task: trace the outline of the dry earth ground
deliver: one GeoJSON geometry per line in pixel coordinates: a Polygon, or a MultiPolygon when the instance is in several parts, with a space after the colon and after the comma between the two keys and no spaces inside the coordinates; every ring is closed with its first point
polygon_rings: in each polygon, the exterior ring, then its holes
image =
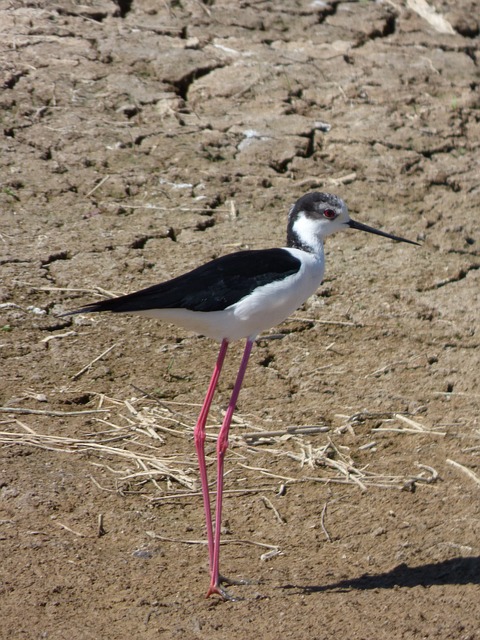
{"type": "MultiPolygon", "coordinates": [[[[372,2],[143,0],[28,1],[0,1],[1,137],[0,178],[1,536],[0,637],[10,639],[243,638],[480,639],[480,454],[478,333],[479,289],[480,119],[478,2],[434,0],[429,14],[420,0],[372,2]],[[325,285],[288,321],[257,343],[241,395],[229,453],[222,559],[225,574],[259,579],[258,585],[235,588],[239,602],[204,600],[208,580],[206,547],[184,542],[205,540],[191,430],[216,356],[216,344],[175,328],[136,317],[58,317],[59,313],[111,292],[128,292],[178,274],[210,258],[233,250],[283,245],[287,208],[298,196],[315,188],[344,196],[357,219],[422,242],[418,248],[351,231],[328,239],[325,285]],[[291,427],[315,426],[311,433],[287,433],[291,427]],[[285,435],[251,436],[264,430],[285,435]]],[[[214,434],[226,405],[242,345],[233,345],[212,412],[209,458],[214,469],[214,434]]]]}

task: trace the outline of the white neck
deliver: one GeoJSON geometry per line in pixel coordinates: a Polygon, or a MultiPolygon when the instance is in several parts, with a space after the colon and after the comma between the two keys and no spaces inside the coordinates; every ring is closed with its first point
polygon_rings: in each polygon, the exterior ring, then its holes
{"type": "Polygon", "coordinates": [[[318,255],[323,255],[324,250],[323,245],[323,238],[319,235],[318,222],[301,212],[291,226],[290,232],[289,245],[318,255]]]}

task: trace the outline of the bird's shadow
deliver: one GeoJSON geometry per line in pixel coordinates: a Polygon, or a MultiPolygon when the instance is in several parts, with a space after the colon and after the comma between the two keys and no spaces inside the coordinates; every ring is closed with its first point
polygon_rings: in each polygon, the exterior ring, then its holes
{"type": "Polygon", "coordinates": [[[480,584],[480,556],[475,557],[459,557],[435,563],[426,564],[416,567],[411,567],[402,563],[390,571],[377,574],[365,574],[357,578],[344,580],[324,585],[284,585],[283,589],[289,589],[308,594],[330,591],[383,589],[391,589],[397,587],[406,587],[442,585],[455,585],[480,584]]]}

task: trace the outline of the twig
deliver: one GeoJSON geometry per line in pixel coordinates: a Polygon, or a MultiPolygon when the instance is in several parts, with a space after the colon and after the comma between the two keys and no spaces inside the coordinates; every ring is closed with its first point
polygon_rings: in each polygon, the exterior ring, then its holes
{"type": "MultiPolygon", "coordinates": [[[[229,207],[218,207],[214,208],[210,207],[195,207],[179,206],[174,210],[181,212],[210,212],[229,211],[229,207]]],[[[146,204],[126,204],[125,208],[134,210],[139,209],[166,211],[171,211],[173,208],[166,206],[159,206],[148,203],[146,204]]],[[[114,207],[119,205],[115,202],[101,201],[98,204],[105,207],[114,207]]]]}
{"type": "Polygon", "coordinates": [[[0,407],[0,412],[5,413],[18,413],[25,414],[42,415],[56,417],[66,417],[109,412],[109,409],[102,409],[66,412],[51,410],[38,410],[25,408],[13,407],[0,407]]]}
{"type": "Polygon", "coordinates": [[[106,531],[105,531],[103,522],[104,518],[103,514],[99,514],[98,516],[97,523],[97,535],[99,538],[106,534],[106,531]]]}
{"type": "Polygon", "coordinates": [[[251,441],[264,438],[281,437],[287,435],[301,435],[327,432],[331,429],[326,426],[292,426],[283,430],[269,431],[263,431],[244,434],[241,436],[251,445],[251,441]]]}
{"type": "Polygon", "coordinates": [[[63,292],[92,294],[100,293],[112,297],[116,297],[113,293],[98,286],[91,289],[82,288],[64,287],[51,287],[53,286],[34,287],[32,283],[26,282],[22,282],[23,285],[31,287],[34,291],[63,292]]]}
{"type": "MultiPolygon", "coordinates": [[[[152,531],[146,531],[145,534],[152,538],[168,542],[185,544],[190,545],[207,545],[207,540],[177,539],[159,535],[152,531]]],[[[274,545],[245,539],[231,539],[225,540],[226,539],[220,541],[221,545],[233,544],[242,545],[248,545],[257,546],[268,549],[275,550],[279,549],[278,545],[274,545]]]]}
{"type": "Polygon", "coordinates": [[[289,320],[293,320],[305,322],[311,322],[315,324],[320,324],[342,326],[349,326],[353,327],[362,328],[365,326],[363,323],[357,322],[343,321],[339,321],[321,320],[314,318],[307,318],[295,316],[290,316],[289,320]]]}
{"type": "Polygon", "coordinates": [[[256,467],[245,465],[247,464],[239,463],[239,466],[251,470],[258,471],[264,475],[275,478],[279,479],[285,482],[294,482],[297,480],[294,478],[274,474],[263,468],[256,467]]]}
{"type": "Polygon", "coordinates": [[[372,428],[371,431],[374,432],[388,432],[409,434],[424,435],[436,435],[441,437],[445,437],[447,435],[446,432],[435,431],[429,430],[423,430],[403,428],[396,428],[380,427],[378,428],[372,428]]]}
{"type": "Polygon", "coordinates": [[[358,450],[361,451],[368,450],[374,448],[377,444],[377,442],[376,441],[372,441],[370,442],[365,444],[358,447],[358,450]]]}
{"type": "Polygon", "coordinates": [[[417,482],[423,482],[429,484],[433,483],[437,480],[439,475],[437,471],[432,467],[424,464],[418,463],[415,463],[417,467],[427,470],[431,474],[431,478],[425,478],[422,476],[418,476],[413,479],[417,482]]]}
{"type": "MultiPolygon", "coordinates": [[[[206,545],[208,541],[204,540],[182,539],[174,538],[163,536],[152,531],[146,531],[145,534],[152,538],[160,540],[167,542],[177,543],[189,545],[206,545]]],[[[221,544],[225,544],[225,541],[221,541],[220,545],[221,544]]]]}
{"type": "Polygon", "coordinates": [[[465,392],[459,392],[449,391],[445,392],[441,391],[432,391],[433,395],[439,395],[448,397],[453,396],[461,396],[472,397],[476,398],[480,397],[480,394],[471,393],[465,392]]]}
{"type": "Polygon", "coordinates": [[[166,402],[160,399],[154,395],[140,388],[134,384],[130,384],[132,388],[141,393],[152,400],[166,411],[175,415],[181,416],[184,419],[185,415],[168,407],[166,402]]]}
{"type": "Polygon", "coordinates": [[[281,516],[279,512],[270,500],[265,496],[260,496],[261,499],[265,506],[273,511],[276,518],[280,524],[286,524],[286,520],[281,516]]]}
{"type": "Polygon", "coordinates": [[[461,471],[479,485],[480,485],[480,477],[474,472],[470,469],[459,463],[453,460],[447,458],[446,462],[452,466],[453,466],[461,471]]]}
{"type": "Polygon", "coordinates": [[[417,422],[401,414],[394,414],[393,417],[405,423],[410,426],[415,430],[422,433],[435,434],[442,435],[440,436],[444,436],[447,434],[444,432],[436,431],[433,429],[427,430],[424,426],[417,422]]]}
{"type": "Polygon", "coordinates": [[[401,414],[394,414],[393,417],[407,424],[413,428],[419,431],[425,431],[425,428],[419,423],[401,414]]]}
{"type": "Polygon", "coordinates": [[[66,525],[61,523],[62,522],[56,522],[57,525],[75,535],[79,537],[85,537],[85,535],[76,531],[75,531],[66,525]]]}
{"type": "Polygon", "coordinates": [[[96,185],[87,193],[85,197],[89,197],[91,195],[105,183],[111,176],[108,174],[104,176],[97,185],[96,185]]]}
{"type": "Polygon", "coordinates": [[[117,491],[113,489],[111,489],[104,487],[98,483],[98,482],[94,477],[94,476],[90,474],[89,473],[87,477],[89,477],[98,489],[112,493],[117,493],[117,491]]]}
{"type": "Polygon", "coordinates": [[[95,358],[85,366],[82,369],[72,376],[72,380],[76,380],[77,379],[84,373],[95,363],[109,353],[117,344],[115,344],[106,349],[105,351],[95,358]]]}
{"type": "Polygon", "coordinates": [[[229,201],[230,211],[229,213],[231,220],[235,220],[238,216],[238,211],[234,200],[232,199],[229,201]]]}
{"type": "Polygon", "coordinates": [[[35,435],[37,435],[37,433],[31,428],[20,420],[16,419],[14,422],[24,429],[27,433],[35,435]]]}
{"type": "Polygon", "coordinates": [[[328,502],[325,502],[321,515],[321,526],[324,533],[328,542],[332,542],[331,536],[329,534],[326,528],[325,523],[325,518],[327,510],[327,506],[328,502]]]}
{"type": "MultiPolygon", "coordinates": [[[[198,497],[204,495],[199,491],[190,491],[186,492],[182,492],[149,498],[149,501],[154,503],[172,499],[191,497],[198,497]]],[[[261,492],[266,491],[276,492],[276,488],[272,487],[257,487],[259,488],[243,489],[225,489],[223,493],[224,495],[233,494],[248,495],[261,492]]]]}
{"type": "Polygon", "coordinates": [[[368,419],[391,419],[395,414],[395,412],[379,412],[361,411],[356,413],[349,416],[342,414],[336,414],[336,417],[346,418],[348,423],[353,424],[366,421],[368,419]]]}
{"type": "Polygon", "coordinates": [[[70,330],[65,333],[61,334],[57,334],[49,336],[46,337],[41,340],[42,343],[47,343],[52,340],[57,339],[68,337],[72,335],[78,335],[76,331],[70,330]]]}
{"type": "Polygon", "coordinates": [[[399,360],[390,363],[364,376],[366,378],[373,376],[377,374],[382,373],[398,365],[407,364],[409,360],[399,360]]]}

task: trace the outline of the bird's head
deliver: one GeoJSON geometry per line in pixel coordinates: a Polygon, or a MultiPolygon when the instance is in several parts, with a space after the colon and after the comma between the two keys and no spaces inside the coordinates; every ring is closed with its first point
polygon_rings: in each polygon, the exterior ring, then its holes
{"type": "Polygon", "coordinates": [[[398,236],[386,233],[359,222],[352,220],[349,215],[346,203],[336,195],[319,192],[311,192],[301,197],[291,208],[289,214],[287,232],[287,246],[298,248],[317,253],[321,249],[323,238],[343,229],[350,228],[360,230],[398,241],[414,244],[419,244],[398,236]]]}

